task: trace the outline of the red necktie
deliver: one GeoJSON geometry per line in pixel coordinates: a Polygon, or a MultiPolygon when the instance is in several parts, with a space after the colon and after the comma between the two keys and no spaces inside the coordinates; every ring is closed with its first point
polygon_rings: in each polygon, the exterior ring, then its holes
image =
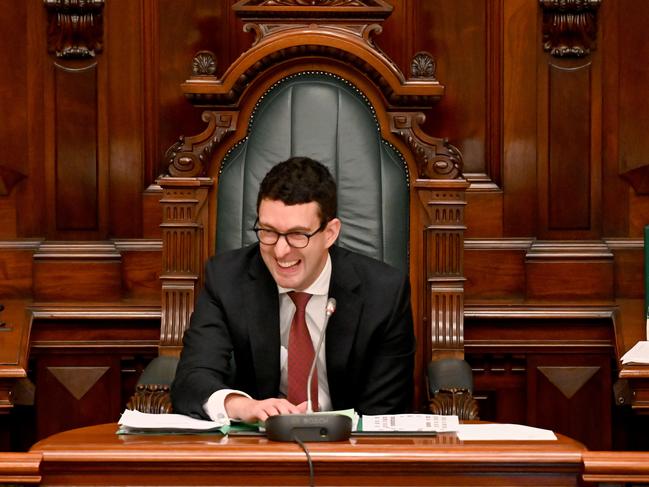
{"type": "MultiPolygon", "coordinates": [[[[309,372],[314,358],[314,349],[312,340],[307,327],[305,316],[306,305],[312,295],[307,293],[293,291],[288,293],[296,307],[289,334],[288,347],[288,401],[297,405],[307,400],[307,385],[309,372]]],[[[317,368],[311,382],[311,397],[313,410],[317,411],[318,401],[317,368]]]]}

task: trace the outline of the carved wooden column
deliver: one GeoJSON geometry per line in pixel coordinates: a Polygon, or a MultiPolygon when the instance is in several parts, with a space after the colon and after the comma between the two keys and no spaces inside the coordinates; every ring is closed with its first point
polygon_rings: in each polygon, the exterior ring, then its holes
{"type": "Polygon", "coordinates": [[[182,346],[182,338],[193,310],[196,293],[202,284],[203,265],[210,253],[208,246],[211,239],[203,236],[210,216],[208,197],[214,179],[204,176],[205,168],[214,148],[221,140],[225,134],[233,130],[237,119],[237,112],[205,111],[202,117],[209,125],[202,133],[191,137],[181,137],[167,152],[165,158],[168,164],[168,175],[158,181],[164,192],[160,202],[162,207],[163,258],[162,275],[162,315],[160,349],[161,355],[178,355],[182,346]]]}

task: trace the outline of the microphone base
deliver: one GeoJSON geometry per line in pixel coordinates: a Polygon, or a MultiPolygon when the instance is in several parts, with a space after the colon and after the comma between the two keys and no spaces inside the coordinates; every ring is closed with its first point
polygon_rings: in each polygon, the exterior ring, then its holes
{"type": "Polygon", "coordinates": [[[347,440],[351,435],[351,429],[352,423],[351,419],[347,416],[339,414],[288,414],[284,415],[277,415],[269,417],[265,423],[266,435],[271,441],[292,442],[297,438],[305,442],[318,442],[341,441],[347,440]]]}

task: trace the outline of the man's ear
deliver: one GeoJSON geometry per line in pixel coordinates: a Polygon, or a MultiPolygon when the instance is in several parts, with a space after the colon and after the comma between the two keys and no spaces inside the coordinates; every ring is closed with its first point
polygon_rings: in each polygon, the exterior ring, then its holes
{"type": "Polygon", "coordinates": [[[326,243],[327,248],[331,247],[337,239],[339,235],[341,227],[341,220],[337,218],[334,218],[328,222],[327,225],[323,231],[325,235],[326,243]]]}

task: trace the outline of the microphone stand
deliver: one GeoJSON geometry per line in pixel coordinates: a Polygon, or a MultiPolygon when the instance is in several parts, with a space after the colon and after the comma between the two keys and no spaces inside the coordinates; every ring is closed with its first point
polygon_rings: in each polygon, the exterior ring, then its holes
{"type": "Polygon", "coordinates": [[[314,414],[312,405],[311,390],[311,385],[319,354],[324,338],[329,319],[335,310],[336,302],[334,298],[329,298],[326,308],[325,322],[315,351],[315,355],[310,369],[307,381],[307,414],[282,414],[269,417],[265,423],[266,434],[269,440],[290,442],[294,441],[305,442],[341,441],[349,438],[351,434],[351,418],[342,414],[330,413],[314,414]]]}

